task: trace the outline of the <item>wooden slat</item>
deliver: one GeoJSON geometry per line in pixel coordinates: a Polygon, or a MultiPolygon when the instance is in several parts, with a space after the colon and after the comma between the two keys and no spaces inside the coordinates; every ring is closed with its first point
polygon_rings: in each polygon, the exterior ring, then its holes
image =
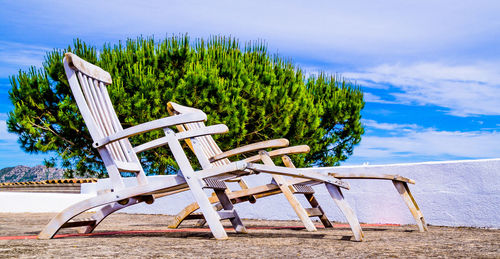
{"type": "Polygon", "coordinates": [[[109,104],[106,108],[108,109],[108,113],[111,114],[111,120],[114,127],[116,131],[115,132],[122,130],[123,130],[123,128],[117,117],[116,111],[115,111],[108,93],[106,85],[101,82],[100,83],[100,88],[102,95],[107,103],[109,104]]]}
{"type": "MultiPolygon", "coordinates": [[[[99,89],[104,100],[103,100],[106,104],[106,111],[109,115],[111,124],[114,129],[114,133],[118,132],[123,130],[123,128],[114,109],[108,93],[106,86],[103,82],[99,82],[99,89]]],[[[130,162],[138,162],[138,159],[135,154],[131,154],[133,153],[128,151],[133,149],[128,139],[123,139],[118,141],[119,147],[122,149],[127,161],[130,162]]],[[[141,178],[145,178],[145,175],[141,175],[139,181],[142,182],[141,178]]]]}
{"type": "Polygon", "coordinates": [[[179,113],[183,113],[200,112],[204,112],[200,110],[192,107],[189,107],[185,106],[172,102],[168,102],[167,104],[167,108],[171,114],[175,112],[179,113]]]}
{"type": "Polygon", "coordinates": [[[226,219],[230,219],[235,218],[235,211],[233,210],[220,210],[222,211],[218,211],[219,217],[220,215],[221,220],[226,219]]]}
{"type": "Polygon", "coordinates": [[[185,217],[184,220],[199,219],[204,219],[204,217],[202,213],[191,213],[191,214],[185,217]]]}
{"type": "Polygon", "coordinates": [[[60,227],[62,228],[66,228],[79,227],[84,226],[93,225],[97,222],[96,221],[95,219],[90,218],[88,219],[74,219],[70,221],[67,222],[60,227]]]}
{"type": "Polygon", "coordinates": [[[103,137],[98,131],[96,124],[92,116],[90,109],[86,103],[85,96],[80,85],[79,81],[78,76],[74,70],[69,67],[68,63],[66,58],[64,58],[64,66],[66,75],[71,88],[71,90],[76,101],[81,114],[85,121],[88,129],[93,139],[98,139],[103,137]]]}
{"type": "Polygon", "coordinates": [[[272,166],[252,163],[248,163],[246,168],[260,172],[264,172],[273,174],[277,174],[308,179],[317,181],[330,183],[346,189],[350,188],[348,183],[345,182],[328,175],[322,174],[315,170],[317,168],[306,168],[311,170],[305,170],[301,168],[298,169],[294,168],[290,168],[278,166],[272,166]]]}
{"type": "Polygon", "coordinates": [[[222,124],[218,124],[220,125],[215,125],[207,127],[204,129],[199,129],[180,132],[176,133],[175,136],[177,138],[173,138],[165,136],[140,145],[135,147],[134,148],[135,153],[139,153],[162,146],[166,145],[170,141],[177,141],[178,139],[183,140],[181,139],[191,138],[199,136],[203,136],[209,134],[214,134],[227,132],[227,126],[222,124]]]}
{"type": "Polygon", "coordinates": [[[247,163],[240,161],[236,161],[238,162],[233,162],[227,165],[205,169],[196,172],[199,176],[200,178],[204,178],[218,176],[222,176],[227,175],[228,177],[226,178],[234,178],[235,175],[237,175],[237,172],[247,169],[248,163],[247,163]]]}
{"type": "Polygon", "coordinates": [[[252,152],[253,151],[257,151],[269,148],[284,147],[289,145],[289,141],[286,139],[277,139],[273,140],[264,141],[256,143],[255,143],[241,147],[236,148],[216,155],[209,159],[212,162],[225,158],[226,158],[244,153],[252,152]]]}
{"type": "MultiPolygon", "coordinates": [[[[98,105],[99,113],[106,128],[109,135],[113,134],[117,132],[113,125],[112,120],[108,107],[112,105],[111,103],[107,103],[103,95],[102,97],[102,92],[99,88],[99,81],[95,80],[89,80],[89,85],[93,90],[93,94],[95,98],[98,105]]],[[[124,151],[119,143],[112,143],[111,145],[114,149],[117,155],[119,160],[125,162],[129,161],[126,156],[124,151]]]]}
{"type": "Polygon", "coordinates": [[[306,211],[309,217],[313,217],[322,216],[323,214],[323,212],[318,208],[305,208],[306,211]]]}
{"type": "Polygon", "coordinates": [[[94,147],[100,147],[109,143],[115,141],[137,135],[146,132],[153,130],[160,129],[184,123],[191,121],[201,121],[206,120],[206,115],[199,113],[193,113],[189,114],[185,114],[176,116],[172,116],[144,123],[134,126],[130,127],[104,138],[99,140],[94,143],[94,147]]]}
{"type": "MultiPolygon", "coordinates": [[[[103,82],[99,82],[99,88],[104,99],[105,103],[109,104],[106,107],[107,111],[110,115],[111,123],[116,132],[124,130],[122,126],[115,111],[109,96],[106,86],[103,82]]],[[[118,142],[124,153],[126,157],[128,162],[137,162],[139,161],[136,155],[126,151],[132,150],[132,147],[128,139],[123,139],[118,142]]],[[[142,178],[145,178],[145,174],[141,173],[138,177],[139,182],[143,182],[142,178]]]]}
{"type": "Polygon", "coordinates": [[[106,111],[105,109],[106,105],[103,101],[100,95],[101,92],[97,89],[95,84],[96,80],[92,80],[91,78],[87,78],[88,84],[91,94],[91,99],[92,97],[95,104],[96,108],[95,116],[99,117],[103,127],[103,131],[108,135],[115,133],[110,121],[109,116],[106,111]]]}
{"type": "Polygon", "coordinates": [[[213,167],[212,166],[208,160],[200,141],[200,138],[192,138],[191,141],[195,156],[196,156],[198,161],[204,170],[206,169],[210,169],[213,167]]]}
{"type": "MultiPolygon", "coordinates": [[[[101,117],[99,115],[97,105],[91,91],[88,80],[88,77],[84,75],[80,72],[77,72],[78,77],[81,85],[81,88],[84,94],[87,106],[91,114],[91,120],[85,122],[87,125],[94,124],[98,134],[98,139],[108,135],[108,132],[107,132],[101,117]]],[[[118,155],[115,149],[112,146],[108,148],[110,156],[115,160],[118,160],[118,155]]],[[[94,141],[96,139],[93,135],[94,141]]]]}
{"type": "Polygon", "coordinates": [[[218,125],[213,125],[197,129],[190,130],[182,132],[179,132],[175,134],[178,139],[181,140],[189,138],[204,136],[209,135],[226,133],[228,132],[228,128],[226,125],[222,124],[216,124],[218,125]]]}
{"type": "Polygon", "coordinates": [[[316,208],[320,210],[321,214],[322,215],[318,215],[318,216],[325,228],[333,228],[333,226],[332,224],[326,215],[313,194],[304,194],[304,195],[306,199],[312,207],[312,208],[316,208]]]}
{"type": "MultiPolygon", "coordinates": [[[[93,99],[91,96],[91,92],[89,87],[88,84],[87,77],[86,77],[82,74],[80,72],[76,72],[77,75],[80,83],[78,84],[81,86],[81,90],[83,94],[84,100],[80,100],[80,102],[85,102],[85,104],[82,103],[82,106],[86,106],[90,116],[89,115],[89,120],[86,120],[86,124],[90,124],[94,125],[96,130],[97,136],[94,136],[101,138],[107,134],[103,131],[104,127],[102,123],[96,113],[97,108],[93,99]]],[[[80,105],[79,108],[81,109],[80,105]]]]}
{"type": "MultiPolygon", "coordinates": [[[[201,150],[206,157],[212,157],[215,155],[222,153],[222,152],[211,136],[202,136],[197,138],[202,148],[201,150]]],[[[180,105],[170,101],[167,105],[167,108],[170,115],[175,115],[189,113],[198,112],[202,112],[201,110],[194,108],[180,105]]],[[[178,125],[177,128],[180,132],[188,130],[198,129],[206,127],[203,122],[196,122],[192,123],[187,123],[182,125],[178,125]]],[[[212,165],[216,166],[220,166],[231,163],[226,159],[222,159],[218,161],[212,162],[212,165]]],[[[186,142],[193,152],[194,150],[191,142],[189,139],[185,139],[186,142]]]]}
{"type": "MultiPolygon", "coordinates": [[[[106,120],[102,110],[103,108],[98,99],[97,92],[91,78],[89,78],[85,75],[81,75],[80,81],[85,91],[88,96],[87,101],[91,104],[89,108],[93,113],[94,118],[97,123],[98,127],[100,130],[102,136],[107,136],[114,133],[109,126],[109,124],[104,120],[106,120]]],[[[115,145],[111,145],[106,148],[109,150],[111,156],[114,160],[118,160],[123,161],[123,158],[115,145]]],[[[78,72],[79,76],[82,73],[78,72]]]]}
{"type": "Polygon", "coordinates": [[[110,74],[106,71],[101,68],[90,63],[84,60],[72,53],[69,52],[64,54],[69,66],[74,69],[78,70],[85,74],[89,76],[97,79],[107,84],[111,84],[112,83],[112,79],[110,74]]]}
{"type": "MultiPolygon", "coordinates": [[[[202,157],[200,157],[202,163],[207,165],[211,163],[210,162],[207,158],[211,157],[216,154],[212,148],[210,146],[207,140],[212,137],[210,136],[204,136],[196,138],[196,139],[198,143],[199,149],[197,152],[201,152],[205,155],[202,157]]],[[[190,130],[198,130],[206,127],[204,123],[202,122],[196,122],[194,123],[190,123],[186,124],[186,128],[190,130]]],[[[218,163],[213,165],[218,166],[218,163]]],[[[209,167],[205,167],[203,168],[207,168],[209,167]]]]}
{"type": "MultiPolygon", "coordinates": [[[[310,151],[310,147],[307,145],[297,145],[299,146],[295,146],[283,148],[275,150],[268,151],[269,155],[269,156],[273,157],[277,156],[288,155],[294,154],[307,153],[310,151]]],[[[256,162],[260,160],[260,155],[254,155],[243,160],[246,162],[256,162]]]]}
{"type": "MultiPolygon", "coordinates": [[[[329,173],[329,175],[331,175],[337,178],[342,179],[373,179],[390,180],[415,184],[414,180],[397,175],[383,174],[374,174],[362,173],[358,174],[354,173],[329,173]]],[[[333,171],[336,168],[332,168],[333,171]]]]}
{"type": "Polygon", "coordinates": [[[117,160],[113,162],[115,162],[116,166],[120,171],[129,172],[138,172],[142,170],[142,169],[141,165],[136,163],[124,162],[117,160]]]}
{"type": "Polygon", "coordinates": [[[242,197],[257,195],[266,193],[270,192],[279,191],[279,186],[274,184],[268,184],[259,186],[256,187],[252,187],[247,189],[235,190],[227,194],[230,199],[234,199],[242,197]]]}

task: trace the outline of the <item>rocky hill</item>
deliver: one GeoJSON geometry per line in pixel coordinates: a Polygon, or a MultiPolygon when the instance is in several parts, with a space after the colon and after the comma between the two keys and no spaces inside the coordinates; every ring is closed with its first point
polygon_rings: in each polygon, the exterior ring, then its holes
{"type": "Polygon", "coordinates": [[[0,182],[19,182],[36,181],[40,181],[54,179],[62,179],[64,170],[56,168],[48,168],[41,165],[33,167],[24,166],[20,165],[21,166],[2,168],[4,169],[0,169],[0,182]]]}

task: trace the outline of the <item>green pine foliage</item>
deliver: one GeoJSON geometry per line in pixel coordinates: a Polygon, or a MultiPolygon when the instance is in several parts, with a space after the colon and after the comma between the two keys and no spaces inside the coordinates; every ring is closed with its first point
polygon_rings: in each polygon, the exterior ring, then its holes
{"type": "MultiPolygon", "coordinates": [[[[222,123],[229,127],[230,133],[215,137],[222,149],[226,150],[246,144],[277,138],[288,138],[291,145],[306,144],[312,148],[310,154],[294,156],[297,166],[315,165],[330,166],[337,165],[352,153],[354,145],[358,144],[364,131],[360,121],[360,113],[364,105],[363,95],[358,86],[333,75],[322,74],[306,78],[301,70],[290,61],[268,53],[267,46],[261,42],[246,43],[243,47],[236,38],[212,37],[207,41],[198,38],[192,42],[188,36],[174,36],[158,42],[151,38],[139,38],[114,45],[107,44],[99,50],[77,39],[67,49],[48,52],[42,69],[32,68],[10,78],[11,85],[10,98],[15,107],[9,114],[8,125],[9,131],[18,134],[22,149],[30,153],[53,152],[64,168],[69,169],[66,176],[107,176],[96,149],[91,146],[92,141],[70,91],[63,67],[63,53],[70,51],[110,72],[114,83],[107,88],[123,128],[168,116],[166,102],[171,101],[201,109],[208,115],[208,125],[222,123]]],[[[149,174],[173,173],[176,169],[176,164],[167,148],[158,148],[139,155],[149,174]]],[[[162,136],[162,130],[131,138],[132,145],[137,145],[162,136]]],[[[55,164],[53,159],[47,164],[55,164]]]]}

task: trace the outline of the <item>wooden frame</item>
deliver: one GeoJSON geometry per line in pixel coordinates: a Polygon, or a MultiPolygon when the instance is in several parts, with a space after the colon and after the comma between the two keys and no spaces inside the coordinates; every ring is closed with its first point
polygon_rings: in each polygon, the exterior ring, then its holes
{"type": "MultiPolygon", "coordinates": [[[[363,235],[359,222],[354,212],[344,199],[340,188],[350,189],[348,184],[336,178],[325,178],[326,174],[318,173],[315,168],[301,169],[296,169],[291,162],[285,163],[286,167],[276,166],[270,157],[307,152],[309,151],[309,147],[305,145],[293,147],[288,147],[289,141],[285,139],[270,140],[252,144],[222,152],[211,136],[203,136],[186,141],[190,148],[194,152],[200,163],[205,170],[215,170],[232,164],[239,163],[241,168],[272,174],[273,182],[267,185],[250,188],[243,178],[229,180],[238,182],[242,190],[226,192],[233,203],[238,203],[247,201],[252,202],[259,198],[282,193],[288,201],[308,231],[316,231],[316,228],[310,217],[318,217],[326,228],[333,227],[316,199],[311,185],[325,184],[330,194],[345,216],[350,224],[356,241],[362,241],[363,235]],[[228,158],[236,155],[258,151],[259,154],[237,162],[230,162],[228,158]],[[304,208],[294,194],[303,194],[312,208],[304,208]],[[306,176],[310,179],[303,179],[294,183],[282,176],[300,177],[306,176]],[[268,152],[264,150],[271,148],[282,148],[268,152]],[[260,160],[263,164],[254,164],[260,160]]],[[[179,212],[169,227],[176,228],[186,219],[200,219],[201,215],[193,213],[198,209],[197,203],[192,203],[179,212]]],[[[170,115],[179,115],[203,112],[200,110],[170,102],[167,105],[170,115]]],[[[194,130],[207,127],[201,122],[195,122],[175,126],[179,132],[194,130]]],[[[210,202],[217,204],[217,200],[214,196],[210,198],[210,202]]],[[[197,224],[202,226],[205,222],[202,218],[197,224]]]]}

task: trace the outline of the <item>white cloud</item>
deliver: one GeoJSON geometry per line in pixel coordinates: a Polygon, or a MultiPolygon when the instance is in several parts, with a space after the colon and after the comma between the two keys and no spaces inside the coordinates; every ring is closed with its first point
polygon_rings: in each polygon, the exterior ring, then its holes
{"type": "Polygon", "coordinates": [[[339,59],[348,60],[355,56],[360,60],[365,59],[360,57],[417,56],[422,53],[433,53],[437,51],[452,51],[467,46],[483,43],[485,38],[495,39],[500,25],[497,14],[499,2],[493,1],[420,1],[416,2],[400,1],[346,1],[342,2],[322,1],[309,2],[301,1],[167,1],[99,1],[95,0],[83,1],[59,1],[50,2],[28,1],[4,3],[0,16],[4,16],[13,23],[22,27],[28,24],[42,30],[55,27],[60,34],[74,36],[101,35],[100,39],[153,34],[162,37],[167,33],[183,33],[188,32],[193,35],[204,36],[211,34],[231,35],[246,39],[265,39],[281,50],[299,52],[306,56],[339,62],[339,59]],[[98,6],[101,8],[88,8],[88,6],[98,6]]]}
{"type": "Polygon", "coordinates": [[[0,120],[0,141],[12,142],[16,143],[15,142],[17,139],[17,135],[9,132],[7,130],[6,120],[0,120]]]}
{"type": "Polygon", "coordinates": [[[52,50],[49,48],[35,45],[4,41],[0,41],[0,59],[3,62],[14,64],[27,66],[39,64],[43,59],[43,57],[47,51],[52,50]]]}
{"type": "Polygon", "coordinates": [[[387,123],[380,123],[374,120],[364,119],[362,119],[362,122],[367,129],[372,129],[393,130],[415,130],[421,128],[421,127],[416,124],[407,124],[387,123]]]}
{"type": "MultiPolygon", "coordinates": [[[[389,94],[395,98],[396,102],[404,104],[433,105],[448,108],[450,114],[457,116],[486,115],[500,115],[500,75],[498,71],[499,63],[481,63],[473,65],[449,65],[438,63],[418,63],[420,64],[404,65],[399,64],[391,65],[386,64],[367,69],[363,72],[349,73],[344,73],[345,77],[360,81],[369,81],[381,85],[389,84],[393,86],[392,90],[389,94]]],[[[385,103],[390,102],[368,93],[367,101],[385,103]]]]}
{"type": "Polygon", "coordinates": [[[385,130],[390,136],[377,136],[373,134],[363,136],[361,143],[355,149],[352,158],[364,161],[368,160],[373,161],[383,161],[388,159],[394,161],[403,158],[410,158],[413,160],[423,157],[433,160],[441,160],[451,158],[500,158],[500,132],[494,131],[472,131],[468,132],[460,131],[442,131],[431,128],[426,128],[412,124],[401,124],[381,123],[370,120],[363,120],[367,130],[374,129],[385,130]]]}
{"type": "MultiPolygon", "coordinates": [[[[392,101],[384,100],[380,97],[371,93],[367,92],[364,92],[363,95],[365,102],[377,103],[390,104],[397,104],[397,102],[392,101]]],[[[362,86],[367,86],[363,84],[362,84],[362,86]]]]}
{"type": "Polygon", "coordinates": [[[50,48],[34,45],[18,43],[16,42],[0,41],[0,77],[5,77],[10,76],[18,72],[18,70],[22,68],[25,69],[31,66],[41,67],[46,53],[50,48]]]}
{"type": "Polygon", "coordinates": [[[12,166],[23,165],[34,166],[42,164],[44,159],[51,157],[52,154],[46,154],[42,153],[36,154],[30,154],[23,151],[20,146],[17,142],[18,136],[15,134],[8,132],[6,122],[5,120],[0,119],[0,169],[6,167],[12,166]]]}

